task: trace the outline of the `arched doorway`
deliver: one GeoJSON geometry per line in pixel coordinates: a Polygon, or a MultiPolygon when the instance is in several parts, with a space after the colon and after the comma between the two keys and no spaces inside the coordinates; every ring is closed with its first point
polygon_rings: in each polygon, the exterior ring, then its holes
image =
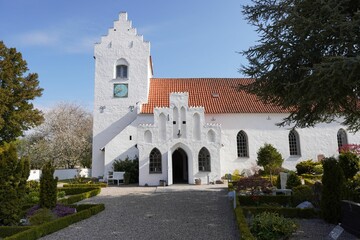
{"type": "Polygon", "coordinates": [[[179,148],[175,150],[172,155],[172,165],[173,179],[173,183],[188,183],[188,158],[186,153],[183,149],[179,148]]]}

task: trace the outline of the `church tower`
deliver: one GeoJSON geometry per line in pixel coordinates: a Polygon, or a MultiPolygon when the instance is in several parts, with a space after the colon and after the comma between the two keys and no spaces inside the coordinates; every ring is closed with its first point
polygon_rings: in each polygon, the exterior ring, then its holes
{"type": "Polygon", "coordinates": [[[149,82],[152,75],[152,70],[150,52],[150,43],[143,40],[143,36],[137,35],[136,29],[132,27],[131,21],[127,20],[127,13],[123,12],[119,16],[119,20],[114,22],[114,27],[108,30],[108,35],[101,37],[100,43],[96,43],[94,51],[95,67],[94,108],[93,114],[94,118],[93,129],[92,176],[96,177],[104,175],[104,157],[105,145],[128,125],[136,119],[139,108],[143,102],[147,102],[149,87],[149,82]]]}

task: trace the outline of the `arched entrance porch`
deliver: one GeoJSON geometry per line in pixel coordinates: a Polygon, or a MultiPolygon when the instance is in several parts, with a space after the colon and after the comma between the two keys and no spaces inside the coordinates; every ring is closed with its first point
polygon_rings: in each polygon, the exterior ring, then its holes
{"type": "Polygon", "coordinates": [[[172,168],[173,182],[174,184],[179,183],[187,183],[189,182],[188,173],[188,157],[186,153],[182,148],[177,148],[172,154],[172,168]]]}

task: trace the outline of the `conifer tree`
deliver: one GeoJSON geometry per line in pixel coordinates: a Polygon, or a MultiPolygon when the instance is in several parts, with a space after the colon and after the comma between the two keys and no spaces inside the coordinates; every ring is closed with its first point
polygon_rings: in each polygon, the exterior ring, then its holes
{"type": "Polygon", "coordinates": [[[21,205],[23,197],[26,191],[26,182],[28,178],[30,172],[29,167],[29,161],[23,158],[19,159],[17,155],[16,147],[14,143],[8,144],[7,143],[0,147],[0,225],[17,225],[21,217],[21,205]]]}
{"type": "Polygon", "coordinates": [[[258,44],[242,52],[247,58],[249,65],[241,67],[241,72],[248,76],[255,78],[255,83],[238,87],[257,95],[262,101],[282,107],[290,111],[290,115],[278,124],[282,126],[294,123],[296,127],[310,127],[320,122],[331,122],[339,117],[343,117],[343,123],[351,130],[356,131],[360,130],[360,106],[359,102],[360,86],[360,0],[281,0],[277,1],[269,0],[252,0],[253,4],[244,6],[243,13],[250,24],[254,26],[260,37],[258,44]]]}
{"type": "Polygon", "coordinates": [[[58,177],[54,178],[53,176],[55,169],[52,165],[51,162],[48,162],[43,166],[42,171],[42,175],[40,179],[40,207],[42,208],[46,208],[51,209],[55,207],[57,202],[57,185],[58,177]]]}
{"type": "Polygon", "coordinates": [[[33,104],[30,101],[41,95],[43,89],[39,87],[38,75],[35,73],[28,73],[28,70],[26,61],[22,59],[21,53],[17,52],[15,48],[7,48],[4,43],[0,40],[0,145],[5,142],[11,142],[23,134],[23,132],[41,123],[43,119],[41,112],[34,108],[33,104]]]}

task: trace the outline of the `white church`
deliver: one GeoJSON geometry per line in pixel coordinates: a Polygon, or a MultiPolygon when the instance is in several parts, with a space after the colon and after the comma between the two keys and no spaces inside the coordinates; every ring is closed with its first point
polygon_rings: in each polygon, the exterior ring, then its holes
{"type": "Polygon", "coordinates": [[[282,155],[284,159],[283,168],[294,169],[298,162],[310,159],[316,160],[321,157],[337,155],[340,145],[360,142],[360,134],[352,134],[343,126],[338,123],[320,124],[313,128],[297,129],[281,128],[275,125],[289,114],[281,108],[263,104],[255,96],[236,89],[239,84],[246,84],[254,80],[242,78],[154,78],[150,50],[150,43],[144,40],[127,18],[127,13],[120,13],[119,19],[95,47],[94,53],[95,63],[95,83],[92,176],[106,176],[107,172],[112,170],[113,160],[139,156],[139,185],[159,185],[159,180],[164,180],[168,184],[185,183],[194,184],[195,179],[201,179],[202,184],[217,180],[227,173],[232,173],[235,169],[248,171],[256,165],[257,151],[266,143],[272,144],[282,155]]]}

